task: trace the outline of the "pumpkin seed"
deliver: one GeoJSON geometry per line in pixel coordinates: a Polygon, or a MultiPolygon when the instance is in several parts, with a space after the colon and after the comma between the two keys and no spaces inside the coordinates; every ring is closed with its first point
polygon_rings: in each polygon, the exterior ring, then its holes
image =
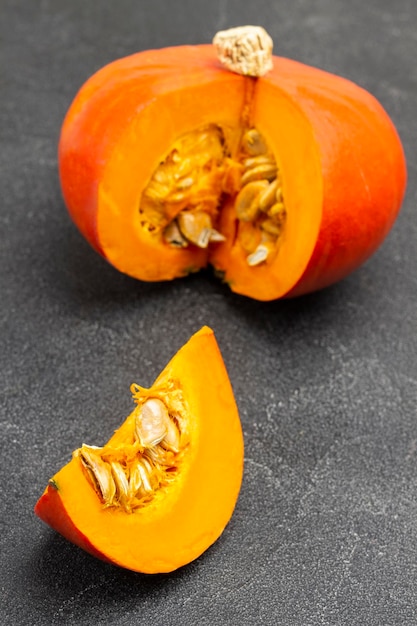
{"type": "Polygon", "coordinates": [[[271,181],[275,179],[277,175],[277,169],[276,165],[269,163],[262,164],[255,167],[251,168],[243,173],[241,181],[242,185],[245,185],[252,181],[264,179],[271,181]]]}
{"type": "Polygon", "coordinates": [[[214,229],[211,229],[210,237],[209,241],[214,243],[219,242],[223,242],[227,239],[226,238],[223,234],[218,231],[214,229]]]}
{"type": "Polygon", "coordinates": [[[112,476],[115,484],[117,496],[121,502],[125,502],[129,496],[130,490],[130,486],[125,471],[120,463],[116,461],[112,461],[110,465],[111,466],[112,476]]]}
{"type": "Polygon", "coordinates": [[[263,165],[268,165],[276,169],[276,164],[274,158],[269,155],[258,155],[250,158],[246,158],[243,163],[246,170],[263,165]]]}
{"type": "Polygon", "coordinates": [[[137,468],[140,475],[141,481],[141,487],[146,494],[149,494],[153,492],[153,490],[148,473],[148,470],[144,464],[144,460],[142,458],[142,460],[138,462],[137,468]]]}
{"type": "Polygon", "coordinates": [[[168,197],[167,196],[167,201],[174,203],[183,203],[187,198],[186,194],[182,191],[177,191],[179,192],[170,193],[168,197]]]}
{"type": "Polygon", "coordinates": [[[265,219],[261,224],[261,229],[266,232],[272,235],[277,237],[280,234],[281,230],[281,225],[274,220],[272,219],[265,219]]]}
{"type": "Polygon", "coordinates": [[[155,446],[165,437],[167,430],[166,424],[169,419],[168,412],[163,402],[156,398],[149,398],[142,406],[136,417],[135,434],[141,445],[145,448],[155,446]]]}
{"type": "Polygon", "coordinates": [[[224,236],[216,230],[212,228],[211,218],[209,214],[204,211],[183,211],[178,216],[178,224],[181,234],[185,239],[201,248],[207,248],[210,241],[218,242],[225,240],[224,236]]]}
{"type": "Polygon", "coordinates": [[[129,473],[129,495],[134,496],[138,493],[140,488],[141,488],[142,482],[141,474],[139,470],[139,461],[137,458],[135,462],[130,468],[129,473]]]}
{"type": "Polygon", "coordinates": [[[179,248],[184,248],[188,246],[188,242],[181,232],[176,219],[174,220],[168,224],[164,230],[163,233],[164,240],[172,246],[179,248]]]}
{"type": "Polygon", "coordinates": [[[267,188],[259,194],[259,207],[261,211],[267,211],[275,203],[276,199],[276,195],[279,183],[278,178],[276,180],[269,184],[267,188]]]}
{"type": "Polygon", "coordinates": [[[100,455],[94,450],[100,450],[98,447],[97,449],[83,445],[79,452],[80,459],[84,466],[87,470],[88,474],[92,481],[94,486],[99,493],[103,501],[107,504],[112,504],[116,494],[116,487],[113,478],[110,465],[102,459],[100,455]]]}
{"type": "Polygon", "coordinates": [[[251,128],[246,131],[243,136],[242,141],[242,147],[246,152],[247,154],[255,156],[267,153],[268,149],[266,145],[265,141],[257,129],[251,128]]]}
{"type": "Polygon", "coordinates": [[[173,454],[167,454],[167,450],[162,445],[157,446],[153,448],[149,448],[144,451],[144,457],[149,459],[153,465],[158,466],[166,466],[171,464],[173,460],[173,454]]]}
{"type": "Polygon", "coordinates": [[[198,247],[203,248],[207,248],[210,241],[212,230],[211,228],[203,228],[198,237],[197,242],[196,242],[198,247]]]}
{"type": "Polygon", "coordinates": [[[259,244],[254,252],[248,255],[247,259],[246,259],[249,266],[253,267],[261,264],[267,260],[271,252],[271,247],[264,243],[259,244]]]}
{"type": "Polygon", "coordinates": [[[283,203],[282,202],[278,202],[274,204],[273,204],[268,211],[268,215],[272,217],[276,217],[281,216],[285,213],[285,207],[283,203]]]}
{"type": "Polygon", "coordinates": [[[237,235],[239,243],[242,248],[246,254],[250,254],[254,251],[261,240],[261,232],[257,225],[252,222],[248,222],[240,221],[238,226],[237,235]]]}
{"type": "Polygon", "coordinates": [[[182,190],[189,189],[194,183],[194,179],[191,177],[185,177],[177,181],[176,186],[177,189],[182,190]]]}
{"type": "Polygon", "coordinates": [[[236,199],[235,206],[237,217],[244,221],[253,221],[260,211],[259,200],[260,195],[268,186],[268,180],[257,180],[248,183],[240,191],[236,199]]]}
{"type": "Polygon", "coordinates": [[[177,426],[175,422],[170,418],[168,418],[166,434],[161,442],[161,445],[168,450],[173,452],[178,453],[180,448],[180,434],[177,426]]]}

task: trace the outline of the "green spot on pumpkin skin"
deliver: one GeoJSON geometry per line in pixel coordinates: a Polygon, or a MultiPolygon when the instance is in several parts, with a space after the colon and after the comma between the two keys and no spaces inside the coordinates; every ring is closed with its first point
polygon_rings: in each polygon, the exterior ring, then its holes
{"type": "Polygon", "coordinates": [[[223,282],[225,282],[225,271],[217,268],[213,266],[213,270],[214,276],[223,282]]]}
{"type": "Polygon", "coordinates": [[[59,487],[57,482],[53,479],[50,479],[47,484],[57,491],[59,491],[59,487]]]}
{"type": "Polygon", "coordinates": [[[214,276],[222,282],[230,287],[233,283],[233,280],[226,278],[226,271],[215,267],[213,267],[213,270],[214,276]]]}
{"type": "Polygon", "coordinates": [[[188,266],[184,268],[183,267],[182,273],[183,271],[183,276],[188,276],[186,275],[193,274],[199,272],[201,268],[200,267],[192,266],[188,266]]]}

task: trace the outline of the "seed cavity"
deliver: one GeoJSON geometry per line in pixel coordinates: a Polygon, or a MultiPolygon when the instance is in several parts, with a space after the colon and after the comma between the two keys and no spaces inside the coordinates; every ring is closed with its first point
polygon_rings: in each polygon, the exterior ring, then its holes
{"type": "Polygon", "coordinates": [[[134,414],[134,422],[131,436],[124,444],[114,448],[110,446],[99,447],[84,445],[73,454],[79,458],[87,478],[95,490],[104,508],[110,507],[132,513],[150,502],[170,484],[179,473],[186,446],[182,437],[180,423],[184,418],[184,407],[182,399],[174,398],[171,409],[169,395],[167,403],[160,397],[149,397],[142,399],[134,414]]]}
{"type": "Polygon", "coordinates": [[[139,211],[140,223],[152,236],[161,237],[163,242],[172,248],[183,249],[193,246],[203,249],[225,241],[226,237],[217,227],[220,210],[225,197],[233,198],[238,227],[235,245],[240,245],[246,254],[247,264],[253,268],[273,258],[285,226],[286,213],[280,173],[275,157],[269,148],[265,139],[256,128],[246,128],[242,131],[222,128],[214,124],[210,124],[180,137],[164,160],[158,166],[142,195],[139,211]],[[242,223],[252,223],[253,229],[243,227],[242,223]]]}

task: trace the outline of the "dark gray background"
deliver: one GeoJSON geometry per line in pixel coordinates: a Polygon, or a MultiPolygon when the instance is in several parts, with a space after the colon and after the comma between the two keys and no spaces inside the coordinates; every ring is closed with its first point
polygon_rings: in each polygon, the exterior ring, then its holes
{"type": "Polygon", "coordinates": [[[0,0],[0,103],[1,247],[0,251],[1,389],[1,605],[0,622],[5,625],[276,624],[287,626],[340,625],[417,625],[417,302],[416,189],[417,3],[413,0],[256,0],[166,1],[0,0]],[[334,288],[295,300],[262,304],[234,295],[207,271],[173,283],[143,284],[117,273],[89,248],[69,219],[61,198],[57,175],[56,147],[63,116],[78,88],[97,69],[113,59],[146,48],[210,41],[216,30],[244,23],[264,24],[275,40],[275,52],[351,78],[376,95],[392,117],[404,142],[409,168],[409,186],[402,212],[384,245],[366,265],[334,288]],[[33,506],[48,480],[83,441],[102,444],[132,409],[128,385],[134,381],[147,386],[181,345],[204,323],[214,327],[240,407],[246,445],[244,482],[234,517],[219,541],[197,561],[171,575],[147,577],[102,564],[58,536],[33,515],[33,506]]]}

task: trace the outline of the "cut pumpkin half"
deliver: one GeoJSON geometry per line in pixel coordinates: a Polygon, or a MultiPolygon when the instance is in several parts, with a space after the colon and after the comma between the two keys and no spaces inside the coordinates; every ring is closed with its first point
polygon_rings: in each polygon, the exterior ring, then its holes
{"type": "Polygon", "coordinates": [[[59,147],[59,166],[63,194],[71,216],[91,245],[117,269],[144,281],[171,280],[211,264],[235,292],[264,301],[314,291],[339,280],[363,263],[380,245],[395,221],[405,192],[406,168],[401,142],[389,116],[372,95],[348,80],[283,57],[263,55],[273,47],[256,27],[245,27],[216,38],[217,45],[182,46],[141,52],[111,63],[92,76],[78,92],[64,120],[59,147]],[[250,72],[265,56],[264,74],[250,72]]]}

